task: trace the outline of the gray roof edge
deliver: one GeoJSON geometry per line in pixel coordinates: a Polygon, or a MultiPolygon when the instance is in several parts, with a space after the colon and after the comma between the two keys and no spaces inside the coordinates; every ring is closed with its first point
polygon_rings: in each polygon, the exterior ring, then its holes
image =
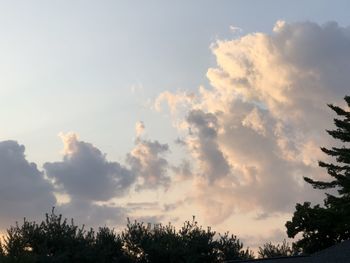
{"type": "Polygon", "coordinates": [[[264,258],[241,260],[232,260],[224,261],[224,263],[233,263],[256,262],[272,260],[288,259],[299,258],[308,258],[311,256],[309,255],[297,255],[293,256],[285,256],[269,258],[264,258]]]}

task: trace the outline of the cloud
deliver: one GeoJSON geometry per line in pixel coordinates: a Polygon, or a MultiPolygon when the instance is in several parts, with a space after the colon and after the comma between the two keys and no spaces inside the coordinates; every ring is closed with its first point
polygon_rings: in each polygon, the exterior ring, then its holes
{"type": "Polygon", "coordinates": [[[191,178],[193,175],[193,169],[189,160],[185,159],[182,159],[180,163],[177,165],[175,165],[171,166],[171,170],[172,170],[174,174],[176,179],[180,181],[191,178]]]}
{"type": "Polygon", "coordinates": [[[145,127],[144,123],[142,121],[138,121],[137,123],[136,121],[135,128],[136,136],[139,137],[144,133],[145,127]]]}
{"type": "Polygon", "coordinates": [[[127,202],[127,207],[132,210],[148,210],[157,209],[159,206],[158,202],[129,202],[128,204],[127,202]]]}
{"type": "Polygon", "coordinates": [[[72,218],[75,220],[75,224],[80,225],[84,225],[88,227],[95,227],[95,228],[103,226],[115,227],[116,226],[124,226],[127,220],[129,209],[121,206],[116,206],[105,204],[97,204],[84,200],[78,199],[74,199],[70,202],[57,206],[56,212],[61,213],[64,217],[69,219],[72,218]]]}
{"type": "Polygon", "coordinates": [[[231,25],[229,28],[232,33],[242,33],[243,31],[243,29],[239,27],[231,25]]]}
{"type": "Polygon", "coordinates": [[[91,226],[95,226],[103,224],[115,225],[125,221],[125,219],[137,210],[137,213],[144,209],[145,203],[141,204],[137,207],[129,203],[125,203],[125,197],[129,190],[135,189],[139,191],[146,189],[154,189],[160,186],[165,188],[169,187],[171,181],[167,173],[169,166],[168,162],[165,158],[165,154],[169,151],[168,145],[142,138],[145,127],[144,122],[139,122],[135,125],[137,136],[135,142],[135,146],[126,157],[126,164],[125,166],[117,162],[108,161],[105,155],[100,150],[90,143],[80,140],[75,133],[60,134],[63,144],[63,157],[62,161],[45,163],[44,168],[48,177],[53,180],[56,188],[55,190],[61,194],[65,194],[69,196],[69,201],[59,205],[57,208],[67,217],[80,218],[81,222],[91,226]],[[117,198],[124,198],[124,203],[119,203],[117,198]]]}
{"type": "Polygon", "coordinates": [[[285,239],[289,246],[291,246],[292,241],[288,239],[288,237],[285,232],[277,228],[271,230],[267,233],[263,235],[248,235],[242,236],[242,240],[244,244],[244,245],[249,246],[251,250],[252,249],[257,252],[259,247],[261,247],[265,244],[270,242],[275,245],[280,244],[282,244],[285,239]]]}
{"type": "Polygon", "coordinates": [[[170,184],[171,180],[167,173],[169,166],[169,162],[165,159],[165,155],[169,150],[169,146],[166,144],[162,144],[157,141],[153,141],[140,138],[137,138],[135,146],[132,150],[127,156],[126,160],[127,164],[131,166],[131,170],[137,177],[138,181],[136,186],[137,190],[146,189],[154,189],[160,186],[167,188],[170,184]]]}
{"type": "Polygon", "coordinates": [[[43,173],[37,169],[36,164],[27,161],[25,155],[25,147],[19,144],[15,141],[2,141],[0,144],[0,206],[1,210],[0,223],[0,228],[7,228],[9,225],[21,220],[25,217],[29,219],[35,219],[43,213],[50,210],[55,204],[56,200],[52,192],[53,186],[49,181],[45,179],[43,173]]]}
{"type": "Polygon", "coordinates": [[[168,101],[174,123],[181,123],[175,126],[182,135],[181,137],[191,155],[195,167],[194,190],[191,195],[197,200],[197,204],[212,222],[220,223],[234,213],[254,211],[261,214],[290,213],[296,202],[306,200],[321,201],[321,193],[311,190],[310,186],[303,183],[302,176],[321,177],[326,172],[317,167],[317,160],[326,158],[318,148],[333,144],[324,131],[332,126],[332,115],[326,103],[342,104],[343,97],[348,93],[350,58],[350,29],[341,27],[333,22],[322,25],[306,22],[288,24],[278,20],[271,35],[262,33],[249,34],[233,40],[219,41],[211,47],[217,62],[217,67],[209,69],[207,73],[211,88],[200,87],[197,93],[189,98],[182,92],[178,94],[162,93],[156,101],[156,107],[163,101],[168,101]],[[215,213],[211,210],[215,207],[215,213]]]}
{"type": "Polygon", "coordinates": [[[60,189],[65,192],[74,199],[94,201],[106,201],[114,197],[124,195],[135,181],[135,176],[131,171],[116,162],[109,162],[104,154],[92,144],[79,140],[77,135],[73,133],[69,133],[61,136],[64,145],[63,160],[58,162],[45,163],[44,168],[48,177],[54,180],[56,185],[60,186],[60,189]]]}
{"type": "Polygon", "coordinates": [[[217,143],[218,129],[218,125],[217,118],[214,114],[210,113],[206,113],[200,110],[193,110],[189,112],[187,119],[190,129],[190,136],[188,140],[188,145],[191,149],[193,154],[195,154],[196,158],[200,163],[200,166],[202,169],[200,174],[207,177],[211,182],[217,178],[225,176],[230,172],[230,166],[219,147],[217,143]]]}

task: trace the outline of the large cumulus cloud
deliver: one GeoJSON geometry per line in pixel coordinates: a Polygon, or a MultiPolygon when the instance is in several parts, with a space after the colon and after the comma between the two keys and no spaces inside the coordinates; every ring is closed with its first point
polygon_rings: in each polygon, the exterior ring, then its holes
{"type": "Polygon", "coordinates": [[[61,194],[65,194],[69,196],[69,201],[59,205],[58,210],[70,217],[77,218],[82,222],[90,225],[109,224],[113,225],[125,223],[125,219],[132,210],[128,205],[118,201],[135,189],[138,191],[145,189],[155,189],[159,187],[168,187],[170,184],[170,178],[167,173],[169,163],[163,156],[169,149],[168,145],[142,138],[140,137],[144,131],[145,127],[142,122],[138,122],[135,126],[137,137],[134,148],[126,156],[126,165],[107,160],[106,155],[101,152],[97,147],[90,143],[80,140],[75,133],[60,134],[64,146],[63,153],[63,158],[61,161],[44,164],[44,169],[48,178],[52,179],[54,183],[56,191],[61,194]]]}
{"type": "Polygon", "coordinates": [[[61,135],[64,145],[63,160],[59,162],[45,163],[44,168],[48,177],[54,179],[55,183],[65,192],[75,199],[94,201],[107,201],[116,196],[120,196],[124,194],[135,180],[134,174],[129,170],[117,162],[109,162],[104,154],[98,149],[91,144],[78,139],[77,134],[70,133],[65,135],[61,135]]]}
{"type": "Polygon", "coordinates": [[[32,219],[36,219],[39,218],[42,212],[49,211],[52,206],[56,204],[56,199],[53,193],[53,187],[51,183],[45,179],[43,173],[39,171],[36,165],[28,161],[25,156],[25,147],[19,144],[15,141],[2,141],[0,144],[0,208],[1,212],[0,223],[0,229],[5,228],[16,221],[21,220],[25,217],[32,219]]]}
{"type": "Polygon", "coordinates": [[[218,41],[212,47],[218,66],[208,70],[207,75],[212,87],[207,89],[201,86],[196,95],[172,94],[168,92],[160,95],[156,102],[157,109],[165,99],[168,103],[178,128],[197,166],[197,174],[194,178],[194,194],[198,204],[212,221],[216,223],[221,222],[237,211],[256,211],[261,214],[269,214],[290,212],[297,201],[307,200],[320,200],[320,194],[313,190],[301,180],[303,176],[322,177],[326,173],[317,167],[317,160],[326,158],[318,148],[332,143],[324,131],[332,125],[332,114],[325,104],[329,103],[342,104],[342,99],[349,91],[350,75],[347,71],[350,67],[350,29],[341,27],[332,22],[321,26],[310,22],[288,24],[282,21],[277,21],[272,34],[254,33],[232,40],[218,41]],[[215,207],[215,214],[209,207],[215,207]]]}

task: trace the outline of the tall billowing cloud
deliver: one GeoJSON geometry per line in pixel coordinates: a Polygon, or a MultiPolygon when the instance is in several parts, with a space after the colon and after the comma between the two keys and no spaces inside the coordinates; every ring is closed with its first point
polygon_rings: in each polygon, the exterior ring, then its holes
{"type": "Polygon", "coordinates": [[[184,141],[196,164],[197,170],[194,180],[195,191],[192,195],[196,197],[197,203],[214,223],[221,222],[237,211],[244,212],[256,211],[260,218],[270,214],[291,212],[295,202],[306,200],[319,200],[320,196],[302,181],[302,176],[321,177],[326,173],[317,167],[317,160],[325,159],[318,147],[332,144],[324,131],[332,126],[332,117],[326,103],[342,104],[342,99],[349,91],[350,75],[347,71],[350,67],[350,29],[341,27],[332,22],[321,26],[310,22],[288,24],[282,21],[277,21],[272,34],[256,33],[247,35],[234,40],[219,41],[211,47],[217,61],[217,67],[208,69],[207,76],[212,86],[209,90],[201,87],[196,95],[172,94],[168,92],[160,95],[156,102],[156,109],[160,107],[162,101],[168,101],[176,126],[183,135],[184,141]],[[215,206],[215,213],[209,208],[215,206]]]}
{"type": "Polygon", "coordinates": [[[170,184],[171,180],[168,174],[169,164],[165,156],[169,151],[169,145],[160,143],[157,140],[153,141],[140,137],[144,131],[145,127],[142,121],[136,124],[136,131],[137,137],[135,141],[135,146],[132,150],[127,156],[126,161],[130,165],[131,171],[138,177],[138,181],[136,186],[137,190],[144,189],[154,189],[160,186],[167,188],[170,184]]]}
{"type": "Polygon", "coordinates": [[[9,225],[25,217],[31,219],[37,219],[44,211],[49,211],[56,202],[55,196],[53,194],[53,187],[51,183],[43,177],[43,173],[39,171],[36,165],[27,161],[25,157],[25,148],[23,145],[19,145],[16,141],[2,141],[0,144],[0,207],[1,211],[0,222],[0,229],[9,227],[9,225]]]}

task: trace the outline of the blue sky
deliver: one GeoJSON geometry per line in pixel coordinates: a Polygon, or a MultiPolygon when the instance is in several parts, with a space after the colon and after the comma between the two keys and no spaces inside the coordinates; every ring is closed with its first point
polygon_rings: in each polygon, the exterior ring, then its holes
{"type": "MultiPolygon", "coordinates": [[[[282,222],[290,217],[290,204],[298,200],[292,198],[268,197],[262,194],[251,200],[257,206],[249,206],[237,198],[239,216],[229,209],[232,204],[222,186],[228,184],[235,184],[234,192],[255,191],[265,192],[274,185],[270,177],[259,189],[249,188],[249,176],[275,174],[288,168],[295,172],[289,175],[296,184],[291,193],[319,201],[319,196],[304,195],[306,190],[296,186],[305,171],[316,175],[315,160],[304,157],[320,143],[329,143],[317,132],[331,123],[321,117],[317,103],[327,103],[329,98],[339,102],[348,90],[343,84],[347,81],[347,62],[338,62],[337,43],[346,43],[340,48],[347,47],[347,28],[350,24],[348,1],[258,1],[200,1],[0,1],[0,8],[0,141],[14,140],[25,147],[26,161],[37,163],[37,169],[51,184],[37,183],[53,201],[53,191],[57,200],[71,198],[72,206],[67,205],[61,209],[72,214],[78,205],[88,210],[97,202],[119,202],[120,218],[127,215],[143,216],[154,213],[154,220],[185,219],[198,212],[206,223],[226,229],[231,219],[258,225],[267,223],[255,218],[264,218],[270,213],[277,216],[270,219],[274,228],[258,235],[253,244],[269,235],[277,239],[281,237],[282,222]],[[126,194],[115,193],[111,188],[111,198],[90,197],[82,203],[69,177],[58,184],[70,169],[80,169],[76,162],[80,157],[98,159],[103,171],[112,163],[119,176],[130,175],[130,180],[122,181],[121,186],[131,190],[126,194]],[[275,157],[249,167],[243,165],[247,160],[237,155],[260,159],[251,152],[241,150],[253,141],[272,156],[278,148],[285,156],[281,160],[275,157]],[[246,60],[251,62],[261,74],[271,74],[271,78],[264,76],[263,82],[254,82],[255,94],[231,84],[240,79],[254,80],[240,72],[248,72],[246,60]],[[204,192],[213,197],[208,202],[222,208],[221,218],[205,218],[209,213],[197,199],[203,199],[204,192]],[[165,109],[155,110],[154,102],[165,92],[171,95],[161,101],[171,106],[171,101],[177,100],[175,113],[165,109]],[[184,166],[178,163],[183,159],[192,165],[191,176],[184,175],[184,166]],[[311,129],[302,115],[310,111],[316,129],[311,129]],[[248,128],[265,137],[260,140],[253,133],[249,139],[243,136],[248,128]],[[317,61],[334,61],[334,68],[317,65],[317,61]],[[135,124],[141,120],[146,128],[136,135],[135,124]],[[215,127],[216,138],[206,138],[206,130],[215,127]],[[272,43],[271,60],[268,45],[259,38],[259,33],[272,43]],[[305,85],[305,90],[285,91],[284,86],[295,87],[305,85]],[[280,114],[294,112],[290,120],[283,122],[280,114]],[[268,137],[268,124],[274,127],[275,137],[268,137]],[[165,207],[179,207],[167,217],[165,207]],[[271,205],[263,206],[256,199],[271,200],[271,205]],[[72,165],[62,172],[52,168],[68,165],[72,165]],[[295,77],[294,72],[305,73],[308,77],[295,77]],[[190,93],[197,94],[194,100],[185,97],[190,93]],[[335,21],[339,25],[325,26],[328,21],[335,21]],[[278,162],[277,168],[270,168],[270,162],[278,162]],[[179,138],[183,139],[182,146],[173,142],[179,138]],[[213,168],[223,175],[211,175],[213,168]],[[242,173],[241,189],[236,185],[242,173]],[[283,40],[290,41],[291,45],[284,46],[283,40]],[[232,120],[242,118],[239,125],[232,120]],[[280,199],[281,203],[276,203],[270,198],[280,199]],[[312,93],[322,94],[313,99],[312,93]],[[256,103],[265,107],[253,108],[256,103]],[[66,149],[62,153],[62,139],[66,149]],[[324,41],[318,44],[316,36],[324,41]],[[326,85],[335,85],[327,90],[326,85]],[[232,129],[242,124],[239,130],[232,129]],[[228,83],[224,76],[230,76],[228,83]],[[195,196],[186,194],[193,191],[195,196]]],[[[91,223],[110,222],[113,211],[105,211],[105,216],[91,223]]],[[[239,231],[248,239],[253,235],[245,225],[239,231]]],[[[80,175],[92,182],[95,175],[85,171],[80,175]]],[[[23,215],[15,214],[9,219],[0,219],[0,223],[23,215]]],[[[21,150],[17,147],[14,151],[20,155],[21,150]]],[[[3,149],[16,146],[6,144],[3,149]]],[[[344,59],[349,55],[344,48],[344,59]]],[[[101,208],[93,206],[94,212],[101,208]]],[[[0,177],[6,173],[0,170],[0,177]]]]}

